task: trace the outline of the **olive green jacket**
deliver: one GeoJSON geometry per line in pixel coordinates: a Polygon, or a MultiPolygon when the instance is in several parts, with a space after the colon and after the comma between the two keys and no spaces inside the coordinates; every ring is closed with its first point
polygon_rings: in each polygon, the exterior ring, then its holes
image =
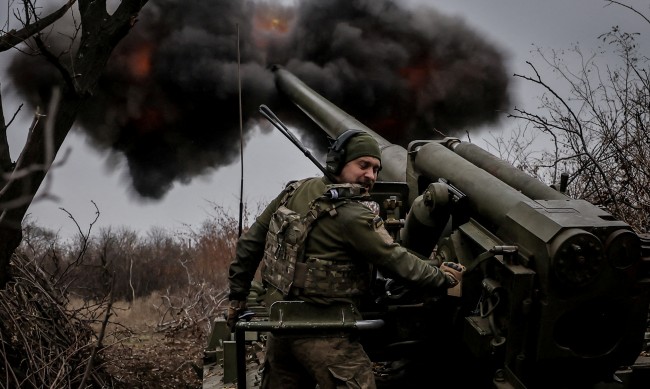
{"type": "MultiPolygon", "coordinates": [[[[422,288],[434,291],[448,287],[447,278],[438,268],[428,264],[392,240],[381,223],[377,223],[376,216],[368,207],[357,201],[348,201],[345,205],[339,206],[335,216],[325,215],[315,222],[305,244],[305,258],[312,257],[328,260],[361,261],[376,266],[384,275],[403,282],[406,286],[422,288]]],[[[236,256],[230,267],[229,274],[230,291],[229,300],[245,300],[249,292],[251,282],[264,254],[265,241],[271,217],[278,207],[286,189],[269,204],[247,232],[240,237],[236,249],[236,256]]],[[[330,181],[325,178],[310,178],[298,187],[287,203],[287,207],[303,215],[308,212],[310,202],[323,195],[330,181]]],[[[342,299],[316,299],[303,296],[298,299],[320,303],[328,303],[342,299]]],[[[348,300],[344,302],[355,302],[348,300]]]]}

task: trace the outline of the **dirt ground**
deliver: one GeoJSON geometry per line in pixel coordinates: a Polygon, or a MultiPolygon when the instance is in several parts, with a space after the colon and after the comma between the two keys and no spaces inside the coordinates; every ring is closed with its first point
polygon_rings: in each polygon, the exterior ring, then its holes
{"type": "MultiPolygon", "coordinates": [[[[123,339],[120,343],[105,350],[106,369],[113,378],[112,388],[121,389],[143,388],[160,389],[236,389],[236,383],[223,383],[223,367],[218,363],[203,365],[203,358],[206,345],[205,339],[190,332],[173,335],[149,332],[143,332],[123,339]]],[[[263,346],[256,342],[247,349],[247,388],[259,388],[260,374],[259,364],[263,359],[263,346]]],[[[597,384],[594,389],[621,389],[621,384],[597,384]]],[[[394,387],[385,385],[379,387],[394,387]]]]}
{"type": "MultiPolygon", "coordinates": [[[[179,388],[192,389],[233,389],[237,387],[236,383],[224,383],[222,363],[204,363],[204,355],[207,344],[206,336],[195,331],[186,331],[182,333],[166,334],[147,329],[124,338],[105,350],[103,355],[107,372],[113,377],[112,387],[118,389],[131,389],[135,388],[148,389],[175,389],[179,388]]],[[[260,378],[259,366],[263,356],[263,346],[258,342],[247,346],[247,365],[249,388],[254,388],[258,386],[260,378]]]]}
{"type": "Polygon", "coordinates": [[[201,378],[205,340],[191,333],[176,334],[172,336],[161,333],[143,332],[131,336],[106,349],[104,355],[107,370],[113,378],[114,388],[154,388],[158,389],[175,388],[202,388],[202,382],[201,378]]]}

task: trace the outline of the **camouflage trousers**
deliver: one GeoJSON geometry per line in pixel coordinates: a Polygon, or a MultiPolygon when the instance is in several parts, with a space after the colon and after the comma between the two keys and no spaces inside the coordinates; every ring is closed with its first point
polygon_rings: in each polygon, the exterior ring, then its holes
{"type": "Polygon", "coordinates": [[[296,389],[315,388],[317,383],[320,389],[351,388],[375,389],[376,385],[372,369],[372,364],[360,343],[347,337],[311,337],[277,336],[270,334],[267,343],[265,364],[262,379],[261,389],[296,389]]]}

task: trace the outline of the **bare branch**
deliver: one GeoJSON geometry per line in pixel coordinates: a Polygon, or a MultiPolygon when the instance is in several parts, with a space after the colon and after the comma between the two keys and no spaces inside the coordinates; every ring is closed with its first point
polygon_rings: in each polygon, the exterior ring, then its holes
{"type": "Polygon", "coordinates": [[[61,18],[74,4],[77,0],[68,0],[68,2],[60,8],[47,16],[43,18],[36,18],[35,14],[36,23],[28,23],[30,19],[29,15],[34,11],[26,10],[26,20],[27,24],[20,30],[11,30],[0,37],[0,53],[14,47],[52,24],[61,18]]]}
{"type": "Polygon", "coordinates": [[[650,23],[650,19],[649,19],[643,14],[639,11],[633,7],[626,4],[622,3],[618,1],[610,0],[604,0],[607,2],[611,4],[616,4],[623,7],[627,8],[640,16],[649,23],[650,23]]]}
{"type": "Polygon", "coordinates": [[[516,158],[528,158],[516,166],[548,178],[549,170],[554,181],[560,164],[569,171],[573,196],[586,199],[606,209],[641,232],[646,232],[650,221],[650,136],[647,131],[650,118],[647,108],[650,104],[650,79],[647,66],[649,59],[638,55],[636,40],[637,35],[623,32],[616,26],[610,32],[598,38],[610,45],[620,60],[620,64],[599,67],[597,55],[584,56],[578,47],[574,47],[570,52],[578,56],[578,66],[576,71],[569,69],[553,50],[550,57],[538,50],[540,56],[553,72],[560,77],[568,91],[567,95],[559,98],[560,93],[552,93],[558,90],[545,83],[533,65],[533,76],[520,76],[527,80],[543,86],[545,91],[541,98],[543,112],[535,113],[517,108],[508,117],[523,120],[549,137],[552,142],[553,152],[543,152],[541,158],[532,159],[521,139],[497,142],[497,146],[513,142],[509,149],[518,151],[516,158]]]}

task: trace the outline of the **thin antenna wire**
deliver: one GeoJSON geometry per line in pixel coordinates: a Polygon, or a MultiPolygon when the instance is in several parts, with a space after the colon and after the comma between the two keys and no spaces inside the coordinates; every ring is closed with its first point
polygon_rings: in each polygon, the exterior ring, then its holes
{"type": "Polygon", "coordinates": [[[244,176],[243,139],[243,130],[242,107],[242,101],[240,65],[240,45],[239,26],[237,23],[237,61],[238,87],[239,109],[240,140],[240,163],[241,167],[240,180],[240,192],[239,215],[239,220],[238,237],[242,236],[243,224],[243,198],[244,176]]]}

